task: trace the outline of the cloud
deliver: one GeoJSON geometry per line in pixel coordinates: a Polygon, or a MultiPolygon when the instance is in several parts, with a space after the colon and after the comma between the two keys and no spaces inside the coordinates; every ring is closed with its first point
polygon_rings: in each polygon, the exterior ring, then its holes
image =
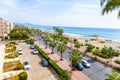
{"type": "Polygon", "coordinates": [[[108,27],[112,27],[116,26],[116,28],[120,26],[119,19],[118,21],[116,12],[113,13],[108,15],[102,16],[101,15],[101,10],[102,10],[100,6],[100,1],[96,0],[92,1],[86,0],[1,0],[0,3],[0,16],[10,21],[15,22],[21,22],[25,23],[27,22],[36,24],[47,25],[57,25],[68,26],[72,26],[85,27],[83,26],[90,27],[104,27],[104,26],[108,27]]]}

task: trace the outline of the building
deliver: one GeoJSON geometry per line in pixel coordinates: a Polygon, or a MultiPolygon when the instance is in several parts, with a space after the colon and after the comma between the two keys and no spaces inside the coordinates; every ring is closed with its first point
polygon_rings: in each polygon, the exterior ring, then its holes
{"type": "Polygon", "coordinates": [[[2,38],[8,35],[13,28],[14,25],[12,24],[14,23],[8,22],[5,20],[1,18],[0,19],[0,38],[2,38]]]}

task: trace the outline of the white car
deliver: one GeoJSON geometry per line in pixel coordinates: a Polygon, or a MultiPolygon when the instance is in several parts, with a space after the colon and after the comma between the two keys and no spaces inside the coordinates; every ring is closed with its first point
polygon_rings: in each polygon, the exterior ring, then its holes
{"type": "Polygon", "coordinates": [[[18,49],[18,53],[20,54],[24,54],[23,53],[22,49],[18,49]]]}
{"type": "Polygon", "coordinates": [[[37,49],[34,49],[33,53],[36,54],[40,53],[38,52],[37,49]]]}
{"type": "Polygon", "coordinates": [[[24,69],[27,70],[31,68],[30,64],[26,61],[22,64],[24,64],[24,69]]]}
{"type": "Polygon", "coordinates": [[[90,66],[90,62],[89,64],[86,60],[82,60],[81,63],[84,67],[90,68],[91,64],[90,66]]]}

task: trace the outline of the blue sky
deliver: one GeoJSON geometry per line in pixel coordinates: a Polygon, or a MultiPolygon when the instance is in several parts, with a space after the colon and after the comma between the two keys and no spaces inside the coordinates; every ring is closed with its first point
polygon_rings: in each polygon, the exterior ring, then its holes
{"type": "Polygon", "coordinates": [[[0,17],[1,17],[7,20],[12,22],[27,23],[38,24],[43,25],[60,26],[65,26],[88,27],[93,27],[114,28],[120,28],[120,22],[118,18],[117,17],[117,13],[116,11],[111,14],[106,15],[102,16],[101,13],[102,8],[101,8],[100,4],[100,0],[0,0],[0,17]]]}

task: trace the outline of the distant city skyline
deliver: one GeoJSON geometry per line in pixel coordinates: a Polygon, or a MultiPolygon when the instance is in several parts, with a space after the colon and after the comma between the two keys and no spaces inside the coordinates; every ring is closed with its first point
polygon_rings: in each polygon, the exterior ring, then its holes
{"type": "Polygon", "coordinates": [[[120,21],[117,17],[117,13],[116,11],[111,14],[106,15],[102,16],[101,13],[102,8],[100,5],[100,0],[92,0],[94,1],[88,0],[1,0],[0,3],[0,17],[2,17],[2,18],[12,22],[23,23],[27,23],[43,25],[57,26],[61,26],[82,27],[87,27],[104,28],[120,28],[120,21]]]}

